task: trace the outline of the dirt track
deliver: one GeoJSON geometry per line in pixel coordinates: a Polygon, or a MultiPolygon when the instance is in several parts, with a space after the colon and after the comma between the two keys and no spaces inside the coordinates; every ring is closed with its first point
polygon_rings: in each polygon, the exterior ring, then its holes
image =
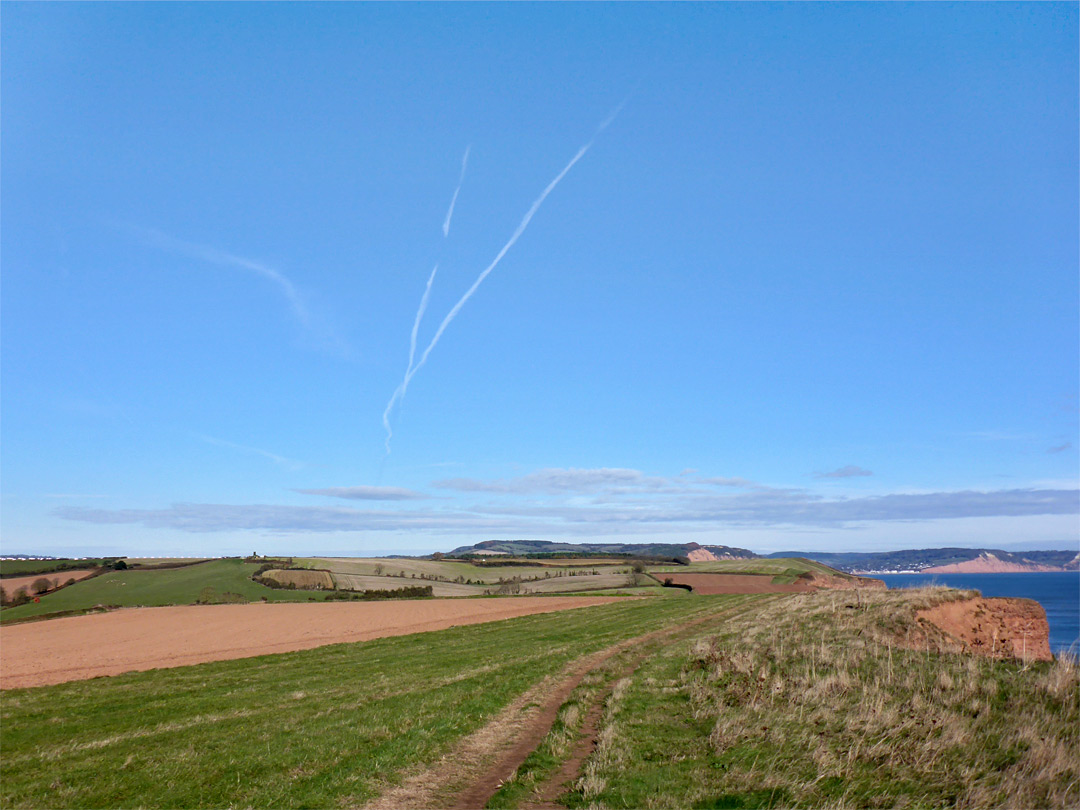
{"type": "MultiPolygon", "coordinates": [[[[652,644],[685,636],[706,623],[719,622],[742,607],[730,606],[722,610],[621,642],[572,662],[560,675],[544,679],[511,703],[485,726],[462,740],[453,751],[428,768],[417,772],[364,806],[363,810],[394,810],[404,807],[450,808],[454,810],[470,810],[485,806],[506,779],[510,777],[543,740],[555,721],[560,707],[588,673],[625,651],[637,650],[638,654],[627,664],[624,674],[631,673],[645,656],[653,651],[652,644]]],[[[565,789],[564,782],[576,777],[581,765],[592,750],[604,697],[610,693],[610,688],[595,700],[583,725],[572,754],[559,770],[542,783],[533,799],[540,798],[540,806],[556,806],[553,799],[565,789]]]]}
{"type": "Polygon", "coordinates": [[[313,648],[325,645],[421,632],[611,602],[619,597],[524,597],[509,599],[475,600],[429,600],[350,603],[218,605],[125,609],[109,613],[25,623],[0,628],[0,688],[38,686],[133,671],[182,666],[313,648]]]}

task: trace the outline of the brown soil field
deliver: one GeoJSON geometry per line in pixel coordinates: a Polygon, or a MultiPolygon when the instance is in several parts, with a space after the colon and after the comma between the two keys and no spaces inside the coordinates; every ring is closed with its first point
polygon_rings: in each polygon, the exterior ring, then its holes
{"type": "Polygon", "coordinates": [[[272,579],[285,585],[294,584],[297,589],[310,589],[333,590],[334,582],[329,572],[325,571],[301,569],[291,569],[287,570],[277,569],[272,569],[265,572],[262,576],[266,578],[272,579]]]}
{"type": "Polygon", "coordinates": [[[698,573],[662,573],[654,576],[662,582],[670,578],[673,583],[689,585],[696,594],[746,594],[769,593],[793,593],[813,590],[808,583],[799,582],[788,584],[773,584],[771,575],[698,573]]]}
{"type": "Polygon", "coordinates": [[[88,577],[98,569],[80,569],[75,570],[0,579],[0,584],[9,597],[13,596],[20,589],[25,588],[28,594],[33,595],[30,588],[33,583],[42,577],[50,581],[52,590],[65,584],[71,579],[80,580],[88,577]]]}
{"type": "Polygon", "coordinates": [[[965,650],[990,657],[1029,659],[1048,661],[1053,659],[1049,645],[1049,630],[1044,609],[1034,600],[1011,598],[975,598],[943,603],[918,613],[918,619],[929,621],[961,644],[965,650]]]}
{"type": "Polygon", "coordinates": [[[284,603],[137,608],[0,627],[0,688],[29,687],[124,673],[308,649],[325,645],[409,634],[613,602],[619,597],[522,597],[505,599],[467,600],[431,600],[312,604],[284,603]]]}

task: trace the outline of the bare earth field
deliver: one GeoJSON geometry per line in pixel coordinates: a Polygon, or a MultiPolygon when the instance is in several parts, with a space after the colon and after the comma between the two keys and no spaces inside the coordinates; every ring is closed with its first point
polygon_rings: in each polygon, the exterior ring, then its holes
{"type": "Polygon", "coordinates": [[[266,604],[187,606],[127,609],[106,613],[0,627],[0,688],[29,687],[124,673],[308,649],[325,645],[415,633],[600,604],[617,601],[617,597],[523,597],[510,599],[397,601],[364,603],[266,604]]]}
{"type": "Polygon", "coordinates": [[[67,583],[71,578],[77,581],[88,577],[98,569],[85,569],[83,570],[74,570],[0,579],[0,585],[9,596],[13,596],[18,590],[25,588],[27,593],[31,593],[30,588],[33,583],[42,578],[47,579],[51,585],[51,589],[67,583]]]}

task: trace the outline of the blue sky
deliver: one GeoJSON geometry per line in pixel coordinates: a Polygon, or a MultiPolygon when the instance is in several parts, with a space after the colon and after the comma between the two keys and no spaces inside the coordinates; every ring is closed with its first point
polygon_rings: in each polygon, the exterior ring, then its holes
{"type": "Polygon", "coordinates": [[[5,2],[2,36],[2,552],[55,554],[422,553],[495,538],[700,542],[753,548],[843,550],[937,546],[1078,547],[1078,19],[1074,4],[614,4],[29,4],[5,2]],[[410,333],[436,264],[410,368],[410,333]]]}

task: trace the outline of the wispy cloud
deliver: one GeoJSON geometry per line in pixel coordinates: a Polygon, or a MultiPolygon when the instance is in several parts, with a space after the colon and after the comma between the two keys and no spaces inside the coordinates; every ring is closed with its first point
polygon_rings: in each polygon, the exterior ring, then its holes
{"type": "Polygon", "coordinates": [[[1072,442],[1065,442],[1065,443],[1051,447],[1046,450],[1046,453],[1050,454],[1054,454],[1058,453],[1063,452],[1072,448],[1072,442]]]}
{"type": "Polygon", "coordinates": [[[211,246],[179,239],[154,228],[145,228],[127,224],[117,226],[134,235],[150,246],[166,251],[188,256],[212,264],[244,270],[255,274],[273,283],[282,293],[288,302],[294,316],[303,326],[310,326],[310,315],[303,299],[293,282],[278,270],[262,262],[236,255],[211,246]]]}
{"type": "Polygon", "coordinates": [[[1074,515],[1080,512],[1080,490],[1013,489],[993,491],[967,491],[901,494],[831,500],[802,491],[774,490],[726,495],[665,497],[650,503],[635,500],[601,505],[566,503],[561,505],[511,504],[435,510],[361,510],[346,508],[213,504],[176,504],[164,509],[98,509],[82,507],[59,507],[52,512],[63,519],[98,524],[131,524],[193,532],[248,530],[291,532],[385,531],[435,531],[493,536],[633,534],[655,532],[660,525],[670,531],[703,531],[750,526],[788,528],[817,526],[837,529],[876,522],[917,521],[970,518],[1058,515],[1074,515]]]}
{"type": "Polygon", "coordinates": [[[698,479],[699,483],[717,486],[739,488],[765,488],[761,485],[740,477],[707,477],[698,479]]]}
{"type": "Polygon", "coordinates": [[[474,532],[512,532],[519,523],[496,517],[486,517],[474,514],[437,511],[404,511],[360,510],[342,507],[307,507],[260,504],[222,504],[183,503],[160,509],[103,510],[78,507],[60,507],[53,512],[63,519],[96,524],[140,525],[150,528],[164,528],[196,533],[224,531],[322,532],[357,531],[389,531],[393,532],[428,530],[474,532]]]}
{"type": "Polygon", "coordinates": [[[391,501],[430,499],[428,495],[404,488],[375,486],[353,486],[351,487],[332,487],[317,489],[295,489],[294,491],[303,494],[326,496],[350,500],[368,500],[391,501]]]}
{"type": "Polygon", "coordinates": [[[853,465],[848,465],[829,472],[815,472],[812,477],[820,479],[834,479],[873,476],[872,471],[853,465]]]}
{"type": "Polygon", "coordinates": [[[191,434],[195,438],[209,444],[263,457],[283,467],[293,470],[297,470],[306,466],[305,462],[285,457],[260,448],[248,446],[201,434],[191,434]]]}
{"type": "Polygon", "coordinates": [[[986,430],[982,431],[972,431],[963,435],[982,441],[1004,442],[1019,441],[1027,441],[1035,438],[1033,435],[1008,431],[998,430],[986,430]]]}
{"type": "Polygon", "coordinates": [[[386,446],[389,455],[392,432],[389,426],[389,414],[395,403],[401,401],[413,377],[425,364],[447,328],[490,273],[494,270],[524,232],[543,203],[571,169],[588,151],[594,144],[596,139],[614,120],[625,104],[625,100],[613,110],[600,124],[589,141],[581,147],[569,162],[544,189],[528,210],[511,236],[492,261],[479,275],[470,287],[452,308],[440,324],[434,336],[416,364],[408,370],[403,381],[394,392],[384,412],[384,427],[387,431],[386,446]]]}
{"type": "Polygon", "coordinates": [[[467,146],[461,161],[461,168],[458,183],[453,193],[445,219],[442,226],[444,237],[448,236],[450,228],[451,221],[458,196],[462,187],[466,173],[468,160],[471,149],[471,146],[467,146]]]}
{"type": "Polygon", "coordinates": [[[512,493],[519,494],[556,494],[596,492],[613,486],[624,487],[657,487],[667,484],[665,479],[648,477],[638,470],[619,468],[580,469],[574,468],[565,469],[549,468],[523,476],[508,479],[484,480],[469,478],[454,478],[432,482],[433,487],[464,492],[512,493]]]}

